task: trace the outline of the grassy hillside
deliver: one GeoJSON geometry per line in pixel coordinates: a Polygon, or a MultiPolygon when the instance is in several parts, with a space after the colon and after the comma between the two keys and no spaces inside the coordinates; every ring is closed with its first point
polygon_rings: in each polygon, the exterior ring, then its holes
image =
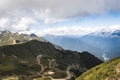
{"type": "Polygon", "coordinates": [[[106,62],[95,67],[86,72],[75,80],[120,80],[120,57],[115,59],[114,59],[110,61],[106,62]]]}
{"type": "Polygon", "coordinates": [[[70,70],[70,72],[69,74],[73,75],[75,77],[81,74],[87,70],[103,62],[101,61],[94,56],[90,54],[87,52],[80,53],[75,51],[63,50],[59,50],[54,47],[51,43],[47,42],[43,42],[35,40],[31,40],[29,41],[21,44],[9,45],[0,47],[0,78],[4,78],[4,77],[16,75],[20,77],[20,80],[30,80],[33,78],[38,78],[44,75],[52,76],[54,78],[63,78],[67,76],[64,76],[68,74],[69,73],[65,70],[70,70]],[[52,74],[50,73],[47,72],[52,72],[52,74]],[[53,73],[54,71],[54,75],[53,73]]]}

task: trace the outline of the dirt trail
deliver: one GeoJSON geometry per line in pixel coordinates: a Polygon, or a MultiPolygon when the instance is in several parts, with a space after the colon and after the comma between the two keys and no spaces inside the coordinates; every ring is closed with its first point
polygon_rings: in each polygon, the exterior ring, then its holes
{"type": "Polygon", "coordinates": [[[66,71],[67,75],[66,78],[55,79],[50,76],[47,76],[52,80],[69,80],[71,77],[70,70],[69,72],[70,68],[69,66],[66,71]]]}
{"type": "MultiPolygon", "coordinates": [[[[45,76],[48,77],[52,80],[69,80],[71,77],[70,71],[71,67],[69,66],[66,71],[67,76],[65,78],[55,79],[50,76],[45,76]]],[[[42,55],[39,55],[36,57],[38,65],[42,66],[41,67],[41,70],[38,74],[38,75],[42,73],[43,72],[45,68],[44,67],[41,63],[41,61],[42,55]]]]}
{"type": "Polygon", "coordinates": [[[37,74],[39,74],[44,71],[44,67],[41,63],[41,61],[42,55],[38,55],[37,58],[36,56],[37,60],[38,65],[42,66],[41,67],[41,71],[37,74]]]}
{"type": "Polygon", "coordinates": [[[119,74],[120,74],[120,63],[118,63],[116,67],[116,73],[119,74]]]}

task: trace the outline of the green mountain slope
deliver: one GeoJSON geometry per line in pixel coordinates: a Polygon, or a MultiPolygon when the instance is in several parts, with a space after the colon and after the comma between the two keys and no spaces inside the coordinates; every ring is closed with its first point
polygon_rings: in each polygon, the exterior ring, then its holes
{"type": "Polygon", "coordinates": [[[21,79],[19,80],[31,80],[34,78],[39,78],[43,76],[45,76],[51,78],[64,78],[75,77],[81,74],[87,70],[103,62],[101,61],[94,56],[90,54],[87,52],[80,53],[75,51],[63,50],[59,50],[54,47],[51,43],[47,42],[43,42],[36,40],[31,40],[26,42],[25,43],[12,45],[8,45],[0,47],[0,78],[2,79],[7,77],[8,76],[17,76],[21,79]]]}
{"type": "Polygon", "coordinates": [[[115,59],[114,59],[110,61],[106,62],[95,67],[86,72],[75,80],[120,80],[120,57],[115,59]]]}
{"type": "MultiPolygon", "coordinates": [[[[38,37],[37,35],[33,34],[28,35],[26,34],[13,33],[9,31],[3,31],[0,35],[0,46],[9,45],[19,44],[32,40],[36,40],[44,42],[49,42],[46,40],[42,37],[38,37]]],[[[52,45],[57,49],[61,50],[63,49],[59,46],[54,44],[52,45]]]]}
{"type": "Polygon", "coordinates": [[[33,34],[29,35],[23,34],[14,33],[7,31],[3,31],[0,35],[0,46],[7,45],[11,45],[25,42],[35,39],[41,41],[45,42],[46,40],[45,39],[41,37],[37,37],[37,36],[33,34]]]}

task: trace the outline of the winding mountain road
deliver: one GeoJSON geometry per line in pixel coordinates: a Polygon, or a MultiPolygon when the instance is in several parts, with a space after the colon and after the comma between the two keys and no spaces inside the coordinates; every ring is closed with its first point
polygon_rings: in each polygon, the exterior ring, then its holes
{"type": "MultiPolygon", "coordinates": [[[[65,78],[55,79],[54,78],[50,76],[45,76],[48,77],[52,80],[68,80],[72,77],[70,73],[70,68],[72,67],[69,66],[66,71],[67,76],[65,78]]],[[[40,65],[41,67],[41,71],[37,74],[41,74],[44,70],[45,69],[43,65],[42,66],[41,62],[42,55],[39,55],[36,57],[38,65],[40,65]]]]}
{"type": "Polygon", "coordinates": [[[70,70],[69,72],[70,68],[69,66],[66,71],[67,75],[66,78],[55,79],[50,76],[47,76],[52,80],[69,80],[71,77],[70,70]]]}

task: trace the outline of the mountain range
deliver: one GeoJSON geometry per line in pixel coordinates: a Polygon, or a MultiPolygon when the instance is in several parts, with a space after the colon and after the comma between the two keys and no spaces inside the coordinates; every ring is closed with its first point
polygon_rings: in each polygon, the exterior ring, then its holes
{"type": "Polygon", "coordinates": [[[0,34],[0,46],[1,44],[0,51],[0,79],[3,80],[42,80],[49,80],[56,79],[58,80],[62,78],[63,79],[68,80],[66,79],[73,80],[84,72],[93,67],[101,63],[103,62],[97,58],[93,55],[88,52],[79,52],[75,51],[65,50],[60,47],[55,45],[47,41],[43,38],[41,37],[37,37],[37,36],[33,34],[29,35],[14,33],[12,33],[8,31],[5,31],[0,34]]]}
{"type": "Polygon", "coordinates": [[[37,37],[35,34],[31,34],[29,35],[25,34],[13,33],[9,31],[2,31],[0,35],[0,46],[7,45],[12,45],[20,43],[22,43],[32,40],[36,39],[37,40],[45,42],[46,40],[45,39],[41,37],[37,37]]]}
{"type": "Polygon", "coordinates": [[[68,49],[77,51],[81,52],[83,51],[87,51],[91,53],[100,59],[104,61],[115,58],[119,56],[120,56],[120,49],[119,51],[120,45],[119,46],[120,42],[120,30],[109,31],[103,30],[103,31],[92,33],[86,35],[80,36],[60,36],[48,35],[44,36],[44,38],[52,43],[56,44],[64,48],[64,49],[68,49]]]}

